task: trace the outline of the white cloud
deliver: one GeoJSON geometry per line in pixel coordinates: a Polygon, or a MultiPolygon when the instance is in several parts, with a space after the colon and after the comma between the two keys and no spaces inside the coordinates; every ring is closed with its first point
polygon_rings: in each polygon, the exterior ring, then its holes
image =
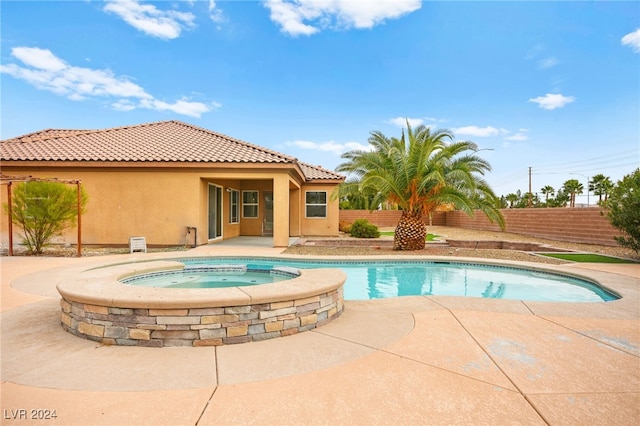
{"type": "Polygon", "coordinates": [[[223,22],[224,22],[225,19],[223,14],[221,10],[217,7],[216,2],[215,0],[209,0],[209,7],[208,5],[209,16],[212,21],[219,24],[223,22]]]}
{"type": "Polygon", "coordinates": [[[40,64],[40,68],[27,68],[12,64],[2,65],[0,71],[16,78],[24,80],[42,90],[47,90],[60,95],[65,95],[71,99],[80,100],[95,96],[103,96],[145,98],[151,97],[139,86],[123,77],[117,77],[109,70],[96,70],[87,68],[70,66],[58,58],[49,50],[36,48],[18,47],[12,50],[12,55],[27,65],[40,64]],[[43,68],[43,58],[54,66],[43,68]]]}
{"type": "Polygon", "coordinates": [[[406,127],[407,121],[408,121],[410,126],[412,127],[416,127],[424,123],[424,119],[419,118],[396,117],[388,120],[387,123],[403,128],[406,127]]]}
{"type": "Polygon", "coordinates": [[[547,56],[546,52],[547,50],[546,46],[541,44],[537,44],[529,50],[525,56],[525,59],[537,62],[538,69],[544,70],[552,68],[559,64],[559,60],[554,56],[547,56]]]}
{"type": "Polygon", "coordinates": [[[319,143],[310,141],[299,140],[285,143],[288,146],[292,146],[304,149],[326,152],[332,152],[336,154],[341,154],[344,152],[352,150],[371,150],[371,145],[363,145],[357,142],[347,142],[342,144],[331,141],[319,143]]]}
{"type": "Polygon", "coordinates": [[[129,24],[140,31],[152,36],[164,39],[173,39],[179,37],[183,29],[194,26],[195,17],[192,13],[173,10],[160,10],[153,5],[149,4],[140,4],[138,0],[106,0],[107,3],[103,10],[117,15],[129,24]]]}
{"type": "Polygon", "coordinates": [[[529,102],[533,102],[538,104],[540,108],[551,110],[563,107],[568,104],[574,102],[576,98],[572,96],[565,96],[561,94],[547,94],[544,96],[529,99],[529,102]]]}
{"type": "Polygon", "coordinates": [[[361,144],[357,142],[348,142],[344,144],[345,150],[354,150],[371,151],[374,149],[373,146],[368,144],[366,145],[361,144]]]}
{"type": "Polygon", "coordinates": [[[544,45],[540,44],[536,44],[526,53],[525,58],[526,59],[531,60],[539,56],[540,52],[541,54],[545,49],[544,45]]]}
{"type": "Polygon", "coordinates": [[[150,109],[161,111],[171,111],[178,114],[196,117],[200,117],[202,113],[208,112],[212,109],[204,103],[196,102],[190,102],[184,99],[177,101],[173,103],[169,103],[155,99],[142,99],[139,105],[140,107],[150,109]]]}
{"type": "Polygon", "coordinates": [[[419,9],[421,5],[421,0],[380,0],[376,1],[358,0],[266,0],[264,4],[270,11],[270,18],[281,27],[281,31],[293,36],[314,34],[325,28],[341,28],[345,29],[356,28],[370,28],[383,22],[387,19],[395,19],[419,9]]]}
{"type": "Polygon", "coordinates": [[[477,137],[486,137],[502,135],[510,133],[505,129],[500,129],[490,126],[483,127],[473,126],[464,126],[466,127],[455,128],[451,130],[455,133],[454,134],[474,136],[477,137]]]}
{"type": "Polygon", "coordinates": [[[129,111],[140,107],[162,111],[166,110],[187,116],[199,117],[204,113],[221,106],[216,103],[206,104],[199,102],[191,102],[184,98],[173,103],[169,103],[156,99],[145,91],[142,87],[132,82],[126,77],[115,76],[112,71],[72,66],[54,55],[50,50],[30,47],[17,47],[12,49],[12,55],[28,67],[24,67],[13,63],[5,65],[0,65],[0,73],[4,73],[25,81],[39,89],[49,91],[59,95],[65,96],[74,101],[79,101],[94,98],[114,98],[115,100],[111,105],[114,109],[122,111],[129,111]]]}
{"type": "Polygon", "coordinates": [[[64,69],[67,65],[61,60],[54,55],[50,51],[36,48],[20,47],[12,49],[12,55],[27,65],[43,70],[52,71],[58,71],[64,69]]]}
{"type": "Polygon", "coordinates": [[[528,140],[528,136],[521,132],[519,132],[512,135],[506,137],[503,139],[510,141],[518,141],[516,142],[528,140]]]}
{"type": "Polygon", "coordinates": [[[282,0],[267,0],[264,5],[271,10],[270,15],[271,20],[275,22],[281,26],[281,31],[294,36],[301,35],[312,35],[320,30],[310,25],[306,25],[301,21],[309,19],[317,19],[322,14],[310,8],[308,9],[302,5],[286,2],[282,0]]]}
{"type": "Polygon", "coordinates": [[[640,28],[635,31],[625,35],[626,36],[622,37],[621,42],[623,45],[627,45],[631,47],[632,48],[634,52],[640,53],[640,28]]]}
{"type": "Polygon", "coordinates": [[[136,109],[136,105],[129,100],[127,99],[121,99],[117,101],[111,104],[111,105],[115,110],[122,111],[130,111],[136,109]]]}
{"type": "Polygon", "coordinates": [[[488,137],[503,136],[503,146],[511,146],[510,142],[504,142],[509,141],[518,142],[528,140],[528,136],[526,134],[529,130],[521,127],[516,133],[504,128],[496,128],[492,126],[481,127],[475,126],[466,126],[452,129],[455,135],[463,135],[475,137],[488,137]]]}
{"type": "Polygon", "coordinates": [[[553,67],[558,64],[558,60],[554,57],[548,57],[542,59],[538,61],[538,64],[539,68],[544,69],[548,69],[553,67]]]}

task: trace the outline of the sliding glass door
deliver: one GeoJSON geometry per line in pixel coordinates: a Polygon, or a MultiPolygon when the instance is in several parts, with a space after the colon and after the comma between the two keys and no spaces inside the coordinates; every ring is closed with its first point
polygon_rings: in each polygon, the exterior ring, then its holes
{"type": "Polygon", "coordinates": [[[222,236],[222,188],[213,184],[209,184],[208,189],[208,239],[210,240],[218,238],[222,236]]]}

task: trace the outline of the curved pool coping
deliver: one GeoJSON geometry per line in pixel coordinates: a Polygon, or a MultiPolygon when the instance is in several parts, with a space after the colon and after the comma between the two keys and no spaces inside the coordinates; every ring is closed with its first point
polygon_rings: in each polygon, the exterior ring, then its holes
{"type": "MultiPolygon", "coordinates": [[[[347,278],[342,271],[335,269],[303,269],[299,278],[271,284],[239,288],[215,289],[168,289],[130,286],[117,282],[118,278],[152,271],[184,268],[178,259],[211,258],[210,254],[177,255],[173,253],[155,253],[129,257],[125,262],[97,261],[92,269],[88,266],[65,269],[64,273],[60,274],[57,289],[63,297],[61,301],[63,327],[74,334],[78,334],[78,327],[84,327],[82,337],[110,344],[149,346],[161,346],[150,336],[155,330],[139,332],[142,339],[130,339],[117,335],[121,329],[107,334],[116,336],[105,339],[103,330],[80,325],[78,321],[72,321],[71,314],[83,311],[84,306],[66,306],[68,296],[75,304],[88,305],[90,310],[101,305],[99,312],[89,312],[99,322],[95,325],[106,327],[110,315],[124,315],[145,314],[144,310],[166,310],[162,316],[172,317],[175,322],[169,331],[189,331],[194,324],[181,324],[187,320],[176,317],[189,316],[189,309],[200,309],[191,313],[208,316],[223,315],[214,327],[223,328],[224,315],[245,315],[236,319],[240,321],[243,333],[248,312],[242,310],[256,310],[249,303],[255,303],[260,310],[266,303],[274,303],[273,308],[282,309],[283,303],[290,305],[295,297],[299,305],[319,292],[331,290],[339,280],[340,289],[331,297],[340,299],[332,318],[309,317],[319,322],[314,324],[302,323],[294,330],[265,331],[265,336],[254,337],[246,330],[247,334],[238,336],[214,337],[215,333],[209,331],[209,338],[199,339],[172,339],[182,336],[178,333],[167,334],[168,345],[217,345],[258,340],[292,334],[319,326],[339,316],[344,307],[342,286],[347,278]],[[221,313],[220,309],[228,309],[229,314],[221,313]],[[283,298],[291,299],[283,302],[283,298]]],[[[595,283],[608,291],[622,298],[607,302],[526,302],[553,307],[554,311],[560,309],[576,310],[581,306],[606,304],[611,307],[635,311],[640,301],[637,285],[613,273],[570,268],[571,264],[552,265],[529,262],[459,257],[435,256],[346,256],[234,255],[224,256],[216,255],[217,258],[244,258],[318,261],[423,261],[457,263],[472,263],[486,265],[503,266],[547,272],[579,278],[595,283]]],[[[288,321],[291,315],[285,310],[277,321],[288,321]]],[[[476,298],[467,298],[469,306],[479,304],[476,298]]],[[[142,324],[142,330],[149,330],[158,324],[142,324]]],[[[437,298],[441,296],[422,296],[437,298]]]]}
{"type": "Polygon", "coordinates": [[[174,259],[112,264],[90,269],[77,270],[62,281],[56,287],[61,296],[61,322],[65,330],[79,337],[114,345],[159,347],[168,346],[213,346],[263,340],[289,335],[319,327],[338,317],[343,309],[343,285],[346,280],[345,273],[337,269],[301,270],[298,277],[272,283],[251,286],[218,288],[170,288],[144,287],[125,284],[119,281],[132,276],[155,272],[182,270],[185,265],[174,259]]]}
{"type": "Polygon", "coordinates": [[[177,271],[185,268],[175,257],[170,260],[146,261],[108,265],[79,272],[77,279],[59,283],[56,288],[62,296],[81,303],[92,304],[96,303],[127,308],[145,308],[166,309],[197,308],[227,306],[239,306],[251,303],[255,304],[282,301],[283,298],[300,299],[335,290],[343,285],[347,277],[341,270],[301,270],[298,277],[273,283],[252,286],[217,288],[169,288],[137,286],[120,282],[120,280],[137,275],[142,275],[162,271],[177,271]]]}

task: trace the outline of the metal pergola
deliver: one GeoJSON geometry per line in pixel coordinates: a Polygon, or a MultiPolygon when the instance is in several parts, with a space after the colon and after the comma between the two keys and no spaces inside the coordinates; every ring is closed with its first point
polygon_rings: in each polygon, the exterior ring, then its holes
{"type": "Polygon", "coordinates": [[[12,183],[39,182],[53,182],[67,184],[76,185],[77,189],[77,213],[78,217],[77,222],[77,256],[81,257],[82,246],[81,221],[81,180],[69,180],[53,178],[38,178],[30,176],[7,176],[1,173],[0,174],[0,185],[7,185],[8,209],[9,252],[9,256],[13,256],[13,234],[12,211],[12,183]]]}

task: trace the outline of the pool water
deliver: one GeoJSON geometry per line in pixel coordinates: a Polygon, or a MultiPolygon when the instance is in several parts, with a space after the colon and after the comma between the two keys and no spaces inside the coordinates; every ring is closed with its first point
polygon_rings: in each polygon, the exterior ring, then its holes
{"type": "Polygon", "coordinates": [[[289,278],[284,276],[260,272],[253,272],[237,273],[232,275],[222,274],[215,272],[200,272],[196,273],[188,271],[183,272],[179,272],[169,273],[151,276],[144,275],[134,280],[129,280],[125,283],[139,286],[172,288],[214,288],[239,287],[278,282],[289,278]]]}
{"type": "Polygon", "coordinates": [[[267,270],[290,267],[299,269],[334,268],[340,269],[346,273],[347,280],[344,286],[344,300],[363,300],[404,296],[430,295],[477,297],[499,299],[510,299],[534,301],[573,302],[598,302],[615,300],[619,298],[592,282],[568,276],[519,268],[454,262],[424,261],[301,261],[255,258],[226,258],[222,259],[207,258],[203,259],[178,259],[189,268],[193,268],[232,263],[251,269],[267,270]]]}
{"type": "Polygon", "coordinates": [[[155,272],[142,275],[138,275],[121,280],[124,283],[138,286],[170,288],[214,288],[237,287],[273,283],[293,278],[299,276],[298,270],[284,267],[277,268],[272,265],[268,267],[248,267],[244,264],[222,264],[211,261],[204,264],[185,264],[184,270],[155,272]]]}

